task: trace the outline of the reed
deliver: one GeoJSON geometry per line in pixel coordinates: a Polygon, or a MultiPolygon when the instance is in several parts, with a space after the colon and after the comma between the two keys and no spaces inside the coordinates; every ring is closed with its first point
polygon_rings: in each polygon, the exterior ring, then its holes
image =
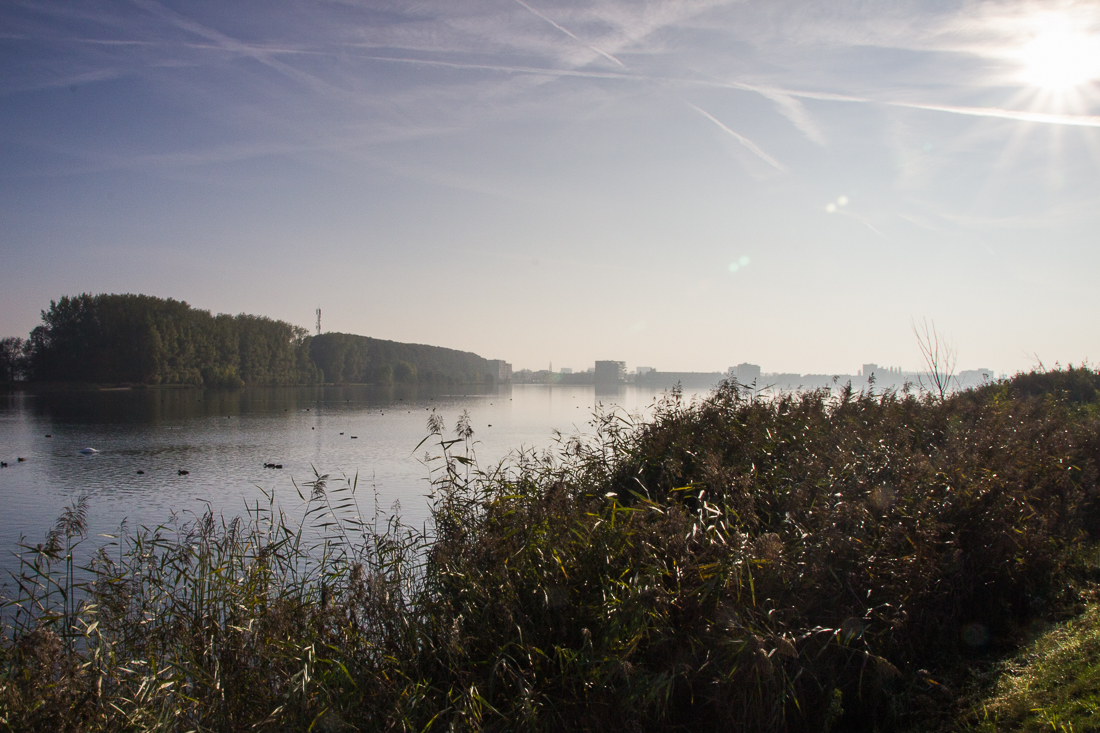
{"type": "Polygon", "coordinates": [[[317,475],[300,489],[303,509],[292,519],[267,495],[239,518],[179,516],[160,526],[123,532],[87,567],[85,584],[73,570],[73,549],[83,538],[81,503],[65,514],[42,545],[23,545],[24,565],[7,605],[0,657],[0,725],[10,730],[745,730],[919,730],[944,725],[965,709],[969,673],[1018,648],[1034,618],[1072,611],[1096,579],[1093,555],[1100,521],[1098,375],[1088,368],[1028,375],[956,394],[813,392],[760,400],[727,382],[705,399],[687,404],[675,391],[644,422],[618,412],[596,414],[589,434],[562,438],[551,452],[519,452],[500,465],[480,466],[468,415],[451,430],[433,413],[422,448],[431,484],[431,523],[420,529],[403,525],[396,511],[360,510],[356,478],[317,475]]]}

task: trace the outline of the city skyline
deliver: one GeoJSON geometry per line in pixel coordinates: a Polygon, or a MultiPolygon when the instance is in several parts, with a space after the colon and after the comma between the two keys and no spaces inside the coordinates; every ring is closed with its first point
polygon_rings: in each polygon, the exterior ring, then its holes
{"type": "MultiPolygon", "coordinates": [[[[723,375],[736,376],[742,384],[750,384],[754,379],[772,377],[835,377],[840,378],[857,377],[866,381],[869,374],[874,374],[879,381],[920,377],[929,373],[931,368],[928,364],[914,370],[898,366],[887,366],[874,363],[863,363],[860,368],[853,372],[818,373],[812,372],[766,371],[759,365],[747,363],[716,370],[689,371],[672,369],[661,369],[646,365],[637,365],[632,368],[624,362],[614,362],[622,365],[622,375],[641,376],[652,372],[676,374],[723,375]]],[[[596,373],[600,362],[596,361],[593,366],[579,369],[564,367],[554,371],[552,362],[548,369],[534,369],[527,367],[514,368],[512,364],[506,362],[509,374],[520,375],[557,375],[564,376],[596,373]]],[[[984,378],[993,379],[1012,376],[1006,372],[987,367],[980,367],[964,369],[952,367],[947,372],[961,382],[979,382],[984,378]]],[[[1038,365],[1043,369],[1047,365],[1038,365]]],[[[500,362],[504,360],[490,360],[500,362]]]]}

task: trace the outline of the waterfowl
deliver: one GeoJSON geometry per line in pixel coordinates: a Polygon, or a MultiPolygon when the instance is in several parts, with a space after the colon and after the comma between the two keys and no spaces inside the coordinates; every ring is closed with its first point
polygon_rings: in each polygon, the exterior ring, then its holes
{"type": "Polygon", "coordinates": [[[99,452],[98,450],[90,447],[85,447],[78,452],[85,455],[95,454],[99,452]]]}

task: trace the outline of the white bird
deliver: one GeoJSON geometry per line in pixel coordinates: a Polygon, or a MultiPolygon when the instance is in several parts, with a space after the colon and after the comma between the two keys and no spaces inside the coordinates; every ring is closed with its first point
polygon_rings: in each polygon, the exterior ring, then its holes
{"type": "Polygon", "coordinates": [[[98,453],[99,451],[95,449],[90,447],[85,448],[80,450],[79,453],[87,455],[98,453]]]}

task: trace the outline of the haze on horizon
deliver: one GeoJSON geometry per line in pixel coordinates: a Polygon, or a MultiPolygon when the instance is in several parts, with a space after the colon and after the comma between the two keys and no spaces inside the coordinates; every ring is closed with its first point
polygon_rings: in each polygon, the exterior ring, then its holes
{"type": "Polygon", "coordinates": [[[929,318],[957,344],[960,369],[988,367],[1003,373],[1100,355],[1100,2],[807,2],[803,0],[675,1],[456,0],[452,2],[92,2],[8,2],[0,9],[0,336],[26,336],[52,298],[84,292],[134,292],[179,299],[215,312],[260,314],[310,327],[319,305],[324,329],[457,348],[529,368],[587,367],[600,358],[673,370],[711,371],[748,360],[774,372],[854,373],[864,361],[918,369],[921,357],[910,324],[929,318]]]}

